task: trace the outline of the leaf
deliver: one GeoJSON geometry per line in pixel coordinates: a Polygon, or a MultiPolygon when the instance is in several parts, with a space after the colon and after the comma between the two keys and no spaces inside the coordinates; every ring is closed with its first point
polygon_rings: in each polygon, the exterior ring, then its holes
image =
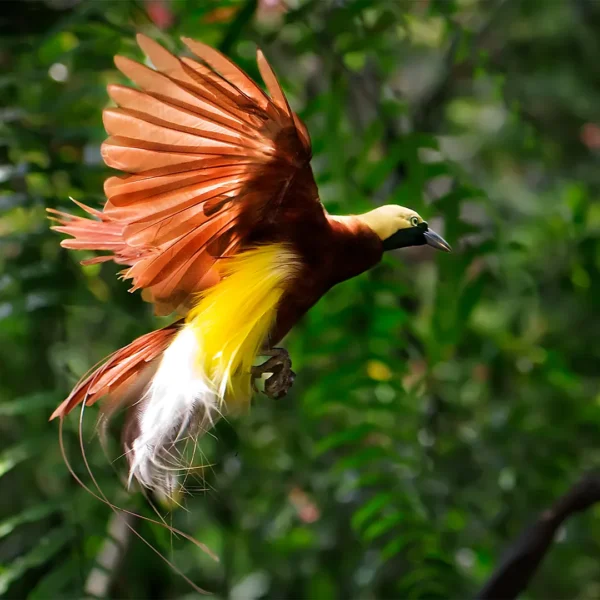
{"type": "Polygon", "coordinates": [[[411,539],[405,536],[401,536],[394,539],[385,545],[381,553],[381,557],[384,562],[386,562],[398,554],[405,549],[407,545],[411,542],[411,539]]]}
{"type": "Polygon", "coordinates": [[[372,541],[390,531],[405,519],[405,514],[396,511],[395,513],[382,517],[367,527],[363,535],[366,541],[372,541]]]}
{"type": "Polygon", "coordinates": [[[56,511],[60,508],[60,504],[56,503],[46,503],[33,506],[25,510],[20,513],[0,522],[0,538],[7,536],[15,529],[22,524],[38,521],[42,519],[56,511]]]}
{"type": "Polygon", "coordinates": [[[37,583],[31,592],[28,593],[27,600],[47,600],[51,598],[55,599],[59,597],[67,599],[74,596],[66,593],[65,589],[69,583],[77,585],[79,588],[83,587],[81,565],[76,561],[69,558],[66,561],[54,568],[37,583]]]}
{"type": "Polygon", "coordinates": [[[439,142],[436,136],[431,134],[419,133],[412,133],[408,138],[413,145],[419,148],[426,148],[435,150],[439,150],[439,142]]]}
{"type": "Polygon", "coordinates": [[[325,571],[321,572],[316,572],[309,581],[308,593],[307,596],[313,600],[327,600],[336,597],[336,583],[329,573],[325,571]]]}
{"type": "Polygon", "coordinates": [[[363,185],[368,189],[375,192],[386,180],[394,170],[398,167],[405,155],[405,146],[404,142],[400,141],[392,143],[390,147],[386,149],[386,153],[385,157],[370,166],[368,173],[364,178],[363,185]]]}
{"type": "Polygon", "coordinates": [[[343,445],[361,440],[367,435],[377,429],[373,424],[367,423],[362,423],[356,426],[344,429],[332,435],[327,436],[322,440],[316,444],[316,452],[318,456],[332,449],[343,445]]]}
{"type": "Polygon", "coordinates": [[[383,486],[388,485],[389,477],[386,478],[386,473],[377,472],[371,473],[372,472],[367,472],[352,482],[352,486],[356,489],[364,489],[370,487],[379,486],[383,486]]]}
{"type": "Polygon", "coordinates": [[[367,463],[382,459],[390,459],[390,454],[388,450],[379,446],[372,446],[363,449],[340,460],[333,466],[334,470],[343,470],[351,468],[357,468],[367,463]]]}
{"type": "Polygon", "coordinates": [[[384,135],[384,128],[382,122],[378,119],[371,122],[365,130],[361,138],[362,146],[360,151],[356,156],[356,164],[359,169],[364,165],[368,164],[369,160],[368,161],[369,154],[375,145],[380,142],[384,135]]]}
{"type": "Polygon", "coordinates": [[[354,513],[350,523],[355,530],[360,530],[368,520],[375,516],[378,512],[393,502],[394,496],[390,493],[380,493],[373,497],[354,513]]]}
{"type": "Polygon", "coordinates": [[[433,567],[419,564],[417,568],[414,569],[403,577],[400,583],[400,588],[402,591],[402,596],[409,595],[411,598],[415,596],[415,588],[419,588],[429,581],[436,581],[439,576],[438,570],[433,567]]]}
{"type": "Polygon", "coordinates": [[[39,540],[33,548],[26,554],[17,558],[4,569],[0,573],[0,596],[6,593],[12,583],[18,580],[30,569],[41,565],[49,561],[73,536],[73,529],[64,527],[54,530],[39,540]]]}
{"type": "Polygon", "coordinates": [[[427,163],[423,165],[424,173],[424,179],[429,180],[438,177],[453,174],[447,162],[434,162],[432,163],[427,163]]]}
{"type": "Polygon", "coordinates": [[[487,278],[485,276],[480,276],[468,283],[462,291],[457,304],[457,320],[462,324],[467,322],[472,312],[479,302],[483,295],[487,282],[487,278]]]}
{"type": "Polygon", "coordinates": [[[0,454],[0,477],[1,477],[11,470],[17,465],[25,460],[34,454],[34,448],[31,440],[30,440],[14,446],[6,450],[0,454]]]}
{"type": "Polygon", "coordinates": [[[410,545],[414,545],[417,546],[422,545],[423,541],[431,531],[427,528],[427,524],[422,524],[412,520],[410,527],[406,527],[402,534],[395,537],[383,547],[381,554],[382,559],[385,561],[389,560],[410,545]]]}
{"type": "Polygon", "coordinates": [[[27,414],[31,411],[35,411],[41,408],[45,408],[55,405],[62,398],[58,394],[42,392],[40,393],[23,396],[7,402],[0,403],[0,416],[5,417],[10,417],[27,414]]]}

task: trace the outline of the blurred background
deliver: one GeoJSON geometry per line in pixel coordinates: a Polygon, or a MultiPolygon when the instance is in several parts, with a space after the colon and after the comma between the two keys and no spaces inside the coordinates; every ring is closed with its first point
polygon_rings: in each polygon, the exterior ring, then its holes
{"type": "MultiPolygon", "coordinates": [[[[159,508],[166,519],[208,545],[222,559],[217,565],[191,543],[160,528],[130,519],[130,524],[200,586],[223,598],[250,600],[262,598],[467,598],[489,577],[512,539],[583,474],[600,464],[600,202],[600,4],[594,0],[254,0],[234,1],[26,0],[2,3],[0,18],[0,597],[43,599],[93,596],[119,598],[193,598],[190,587],[72,478],[60,457],[57,422],[47,423],[51,411],[90,366],[139,335],[167,322],[117,279],[117,265],[79,266],[85,254],[62,250],[44,215],[46,206],[71,210],[69,196],[100,207],[106,169],[99,155],[107,83],[120,80],[111,60],[116,52],[141,60],[133,35],[141,30],[174,51],[182,51],[181,34],[218,47],[256,78],[255,48],[262,47],[312,136],[315,173],[323,202],[331,213],[361,212],[386,202],[415,208],[456,248],[446,256],[423,248],[392,253],[373,271],[331,290],[285,341],[299,375],[290,396],[277,402],[258,396],[249,415],[220,425],[202,445],[209,462],[195,493],[182,499],[183,509],[159,508]],[[123,544],[110,550],[110,540],[116,536],[123,544]],[[108,547],[112,560],[100,570],[108,547]]],[[[573,518],[563,529],[524,597],[600,599],[600,509],[573,518]]],[[[124,465],[107,461],[94,434],[95,407],[86,413],[87,456],[105,494],[122,507],[153,515],[141,494],[127,495],[118,479],[124,465]]],[[[65,443],[75,471],[89,484],[78,446],[77,415],[65,421],[65,443]]]]}

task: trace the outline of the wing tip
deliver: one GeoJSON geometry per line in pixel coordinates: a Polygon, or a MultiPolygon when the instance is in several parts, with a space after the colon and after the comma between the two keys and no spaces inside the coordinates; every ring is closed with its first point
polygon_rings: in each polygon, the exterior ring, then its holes
{"type": "Polygon", "coordinates": [[[136,41],[139,46],[142,48],[144,43],[155,43],[153,39],[141,32],[138,32],[135,37],[136,37],[136,41]]]}
{"type": "Polygon", "coordinates": [[[123,90],[133,90],[133,88],[117,83],[109,83],[106,87],[109,96],[112,100],[116,102],[113,96],[123,90]]]}
{"type": "Polygon", "coordinates": [[[180,40],[189,50],[193,52],[192,46],[196,45],[197,44],[201,44],[201,42],[198,42],[187,36],[180,36],[180,40]]]}
{"type": "Polygon", "coordinates": [[[130,59],[124,56],[118,54],[114,56],[113,61],[118,70],[122,71],[122,66],[127,66],[130,62],[135,62],[130,59]]]}
{"type": "Polygon", "coordinates": [[[139,46],[144,53],[150,60],[158,70],[162,70],[157,63],[163,62],[166,60],[172,63],[178,63],[179,61],[168,49],[154,39],[139,32],[136,36],[136,40],[139,46]]]}
{"type": "Polygon", "coordinates": [[[206,61],[204,54],[206,52],[215,54],[224,58],[229,61],[220,51],[208,45],[203,42],[196,40],[187,36],[181,36],[180,39],[182,42],[190,51],[203,60],[206,61]]]}
{"type": "Polygon", "coordinates": [[[116,54],[114,57],[113,61],[118,70],[130,79],[134,80],[134,77],[132,77],[132,69],[142,68],[146,66],[139,62],[125,56],[116,54]]]}

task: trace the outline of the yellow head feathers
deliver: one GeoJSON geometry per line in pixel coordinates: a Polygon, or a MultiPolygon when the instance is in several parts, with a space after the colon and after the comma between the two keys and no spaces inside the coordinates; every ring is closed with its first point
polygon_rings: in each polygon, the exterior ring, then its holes
{"type": "Polygon", "coordinates": [[[357,215],[357,218],[373,230],[381,240],[386,240],[399,230],[416,226],[424,221],[415,211],[408,208],[397,205],[385,205],[361,215],[357,215]]]}

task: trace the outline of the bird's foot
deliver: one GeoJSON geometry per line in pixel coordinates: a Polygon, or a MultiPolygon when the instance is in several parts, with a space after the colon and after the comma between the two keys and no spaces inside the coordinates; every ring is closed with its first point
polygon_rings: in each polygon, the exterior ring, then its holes
{"type": "Polygon", "coordinates": [[[261,355],[272,357],[264,363],[252,368],[253,384],[255,391],[254,380],[260,378],[266,373],[272,373],[265,381],[264,388],[264,394],[273,399],[279,399],[285,396],[291,388],[295,378],[295,373],[291,370],[292,363],[288,352],[283,348],[272,348],[272,349],[261,351],[261,355]]]}

